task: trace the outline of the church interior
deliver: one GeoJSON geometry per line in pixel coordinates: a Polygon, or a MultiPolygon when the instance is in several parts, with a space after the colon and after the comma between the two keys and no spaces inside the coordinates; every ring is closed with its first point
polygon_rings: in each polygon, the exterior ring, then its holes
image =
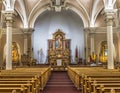
{"type": "Polygon", "coordinates": [[[120,0],[0,0],[0,93],[120,93],[120,0]]]}

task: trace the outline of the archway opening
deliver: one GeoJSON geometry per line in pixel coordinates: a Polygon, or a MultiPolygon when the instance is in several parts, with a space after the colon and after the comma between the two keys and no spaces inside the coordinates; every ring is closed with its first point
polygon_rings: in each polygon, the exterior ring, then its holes
{"type": "Polygon", "coordinates": [[[74,12],[71,10],[66,10],[59,12],[51,11],[47,11],[38,16],[38,17],[35,22],[34,27],[35,30],[32,35],[33,49],[34,57],[39,63],[40,58],[40,52],[39,52],[42,48],[42,55],[43,53],[42,58],[43,58],[42,61],[44,62],[40,62],[40,64],[45,64],[43,63],[47,62],[48,52],[48,42],[47,44],[48,39],[52,39],[53,33],[54,33],[59,29],[60,29],[65,33],[66,37],[66,39],[71,39],[71,62],[75,62],[76,47],[78,48],[78,52],[79,58],[83,58],[84,60],[85,56],[85,50],[84,52],[85,47],[83,46],[85,46],[84,37],[84,33],[83,28],[84,30],[84,25],[82,20],[80,16],[79,16],[74,12]]]}

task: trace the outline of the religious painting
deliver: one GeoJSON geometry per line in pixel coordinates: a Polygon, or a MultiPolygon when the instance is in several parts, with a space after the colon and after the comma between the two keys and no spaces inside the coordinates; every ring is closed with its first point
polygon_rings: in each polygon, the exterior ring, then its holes
{"type": "Polygon", "coordinates": [[[61,49],[62,47],[62,37],[59,33],[56,37],[55,46],[57,50],[57,48],[61,49]]]}
{"type": "Polygon", "coordinates": [[[53,47],[53,41],[51,40],[50,39],[48,43],[50,44],[48,44],[50,49],[54,48],[53,47]]]}
{"type": "Polygon", "coordinates": [[[66,49],[70,49],[70,40],[66,40],[65,43],[65,47],[66,49]]]}

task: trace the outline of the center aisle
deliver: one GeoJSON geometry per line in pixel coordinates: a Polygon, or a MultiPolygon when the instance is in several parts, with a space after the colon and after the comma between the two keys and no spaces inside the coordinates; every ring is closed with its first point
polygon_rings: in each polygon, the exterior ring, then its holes
{"type": "Polygon", "coordinates": [[[67,72],[61,72],[57,71],[59,72],[52,72],[51,76],[49,80],[46,85],[45,89],[39,93],[80,93],[74,86],[74,85],[70,79],[67,74],[67,72]]]}

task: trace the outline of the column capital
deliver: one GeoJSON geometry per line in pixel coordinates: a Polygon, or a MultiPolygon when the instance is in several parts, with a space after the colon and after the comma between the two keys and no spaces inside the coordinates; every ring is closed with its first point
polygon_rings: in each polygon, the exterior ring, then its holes
{"type": "Polygon", "coordinates": [[[84,32],[87,33],[89,33],[89,28],[84,28],[84,32]]]}
{"type": "Polygon", "coordinates": [[[32,34],[34,31],[34,29],[32,28],[23,28],[22,30],[24,34],[32,34]]]}
{"type": "Polygon", "coordinates": [[[108,17],[112,16],[112,18],[117,11],[117,9],[104,9],[104,13],[108,16],[110,16],[108,17]]]}
{"type": "Polygon", "coordinates": [[[117,11],[117,9],[106,9],[104,10],[106,18],[105,20],[108,26],[112,26],[114,17],[114,15],[117,11]]]}
{"type": "Polygon", "coordinates": [[[18,14],[14,11],[2,11],[2,12],[6,19],[6,21],[8,21],[12,22],[14,19],[15,15],[16,15],[18,14]]]}
{"type": "Polygon", "coordinates": [[[2,11],[2,12],[5,17],[6,25],[8,26],[12,26],[13,21],[14,23],[14,18],[16,14],[14,11],[2,11]]]}
{"type": "Polygon", "coordinates": [[[92,27],[87,27],[89,28],[84,28],[84,31],[92,34],[96,34],[95,33],[96,28],[92,27]]]}

